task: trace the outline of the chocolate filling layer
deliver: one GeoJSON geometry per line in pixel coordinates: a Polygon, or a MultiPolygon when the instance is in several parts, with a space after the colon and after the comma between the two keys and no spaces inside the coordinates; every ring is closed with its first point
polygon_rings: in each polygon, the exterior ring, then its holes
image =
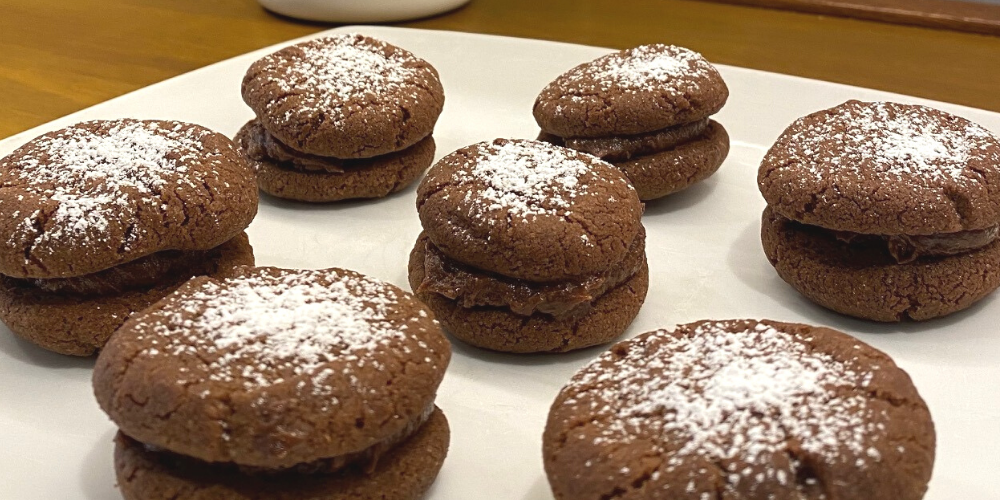
{"type": "Polygon", "coordinates": [[[16,279],[20,282],[53,293],[66,293],[84,295],[112,295],[131,290],[149,288],[171,280],[178,276],[203,267],[205,262],[216,259],[218,255],[217,249],[203,251],[168,251],[160,252],[95,273],[77,277],[48,279],[16,279]]]}
{"type": "MultiPolygon", "coordinates": [[[[228,470],[235,470],[242,474],[261,476],[296,475],[328,475],[336,473],[349,467],[355,468],[367,474],[374,472],[380,458],[418,432],[434,412],[436,408],[432,402],[422,413],[399,432],[361,451],[340,456],[324,458],[311,462],[298,464],[289,468],[277,469],[242,465],[230,462],[218,463],[203,462],[206,467],[215,467],[228,470]]],[[[197,459],[171,452],[148,444],[143,444],[149,451],[157,453],[163,457],[178,460],[202,462],[197,459]]]]}
{"type": "Polygon", "coordinates": [[[539,136],[539,140],[562,146],[593,155],[610,162],[626,161],[635,157],[647,155],[668,150],[693,140],[704,134],[708,127],[710,120],[706,118],[701,120],[638,135],[591,138],[578,137],[574,138],[563,138],[543,131],[539,136]]]}
{"type": "Polygon", "coordinates": [[[928,235],[867,235],[847,232],[833,231],[838,240],[850,244],[856,241],[882,240],[886,246],[888,251],[898,263],[910,263],[922,257],[946,256],[966,253],[986,246],[996,240],[1000,231],[1000,226],[994,226],[986,229],[928,235]]]}
{"type": "Polygon", "coordinates": [[[424,262],[425,277],[418,291],[430,291],[456,301],[462,307],[469,308],[480,306],[508,307],[512,312],[524,316],[529,316],[537,312],[551,315],[558,319],[587,313],[593,301],[637,273],[644,262],[645,250],[645,229],[640,229],[624,258],[605,272],[586,276],[579,280],[549,283],[535,283],[486,272],[450,259],[427,239],[424,262]]]}
{"type": "Polygon", "coordinates": [[[302,171],[315,172],[343,173],[345,167],[349,166],[351,160],[346,160],[303,153],[292,149],[275,138],[270,134],[256,120],[246,126],[246,133],[241,137],[246,154],[253,160],[278,162],[302,171]]]}
{"type": "Polygon", "coordinates": [[[900,264],[913,262],[923,257],[940,257],[967,253],[984,247],[995,241],[1000,235],[1000,225],[990,227],[985,229],[927,235],[874,235],[832,230],[816,226],[808,225],[793,221],[798,224],[828,233],[840,241],[848,245],[881,246],[900,264]]]}

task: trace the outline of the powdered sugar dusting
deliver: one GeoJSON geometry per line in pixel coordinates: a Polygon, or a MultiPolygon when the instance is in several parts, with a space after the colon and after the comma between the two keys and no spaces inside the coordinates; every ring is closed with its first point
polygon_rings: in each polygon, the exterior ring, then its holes
{"type": "MultiPolygon", "coordinates": [[[[368,364],[378,364],[370,355],[383,347],[407,338],[408,324],[388,319],[398,307],[399,297],[394,289],[385,283],[353,273],[334,274],[329,271],[290,271],[276,274],[260,274],[228,279],[222,282],[208,281],[194,292],[179,297],[166,318],[148,326],[159,340],[156,349],[145,349],[144,356],[167,356],[194,359],[203,364],[210,381],[240,384],[248,390],[280,383],[291,377],[310,377],[314,391],[321,394],[330,381],[347,379],[356,382],[353,371],[368,364]],[[344,365],[343,372],[333,372],[330,363],[335,361],[344,365]]],[[[422,341],[414,344],[426,348],[422,341]]]]}
{"type": "Polygon", "coordinates": [[[654,44],[640,46],[632,49],[607,55],[590,63],[573,69],[564,76],[567,82],[592,82],[596,89],[605,92],[612,91],[628,93],[654,89],[674,93],[680,93],[678,83],[697,88],[698,84],[691,76],[715,72],[714,67],[698,53],[685,48],[671,45],[654,44]]]}
{"type": "MultiPolygon", "coordinates": [[[[845,175],[873,177],[877,179],[919,185],[947,182],[965,183],[980,177],[968,168],[972,156],[985,153],[987,143],[997,144],[997,138],[984,128],[969,121],[922,106],[883,102],[865,103],[851,101],[828,111],[820,120],[804,117],[791,126],[796,132],[783,137],[784,153],[797,159],[796,168],[805,168],[812,177],[821,180],[845,175]]],[[[1000,161],[995,148],[993,162],[1000,161]]]]}
{"type": "MultiPolygon", "coordinates": [[[[194,159],[209,163],[215,160],[206,152],[201,140],[212,132],[198,127],[193,128],[177,122],[118,120],[104,123],[102,127],[94,128],[83,124],[65,129],[51,136],[44,136],[27,145],[27,153],[5,163],[5,187],[16,187],[23,193],[59,203],[53,212],[46,214],[39,210],[26,214],[13,239],[29,238],[37,248],[57,240],[84,249],[88,246],[105,240],[105,233],[112,221],[129,220],[139,209],[161,211],[163,203],[159,195],[168,184],[201,185],[201,179],[190,178],[188,163],[194,159]]],[[[133,240],[139,234],[127,234],[133,240]]]]}
{"type": "MultiPolygon", "coordinates": [[[[301,54],[290,58],[274,55],[267,57],[274,59],[273,64],[280,69],[280,77],[273,81],[285,94],[308,94],[309,98],[299,102],[294,113],[290,111],[283,116],[290,121],[296,113],[323,111],[331,119],[336,122],[345,118],[348,112],[345,107],[349,100],[372,95],[379,96],[403,92],[416,93],[413,83],[424,69],[415,65],[420,61],[408,52],[399,49],[384,51],[385,43],[377,40],[374,44],[357,34],[342,34],[299,44],[301,54]]],[[[267,104],[272,107],[282,105],[279,99],[267,104]]]]}
{"type": "Polygon", "coordinates": [[[857,458],[857,468],[881,458],[872,446],[885,427],[872,418],[864,397],[854,391],[870,382],[870,373],[859,373],[826,354],[812,350],[792,336],[763,324],[738,333],[726,333],[724,324],[707,324],[696,329],[692,335],[676,337],[665,331],[656,332],[650,340],[627,344],[627,349],[608,352],[576,375],[568,388],[572,395],[565,405],[584,406],[580,411],[595,415],[595,444],[626,443],[636,439],[663,439],[676,448],[662,451],[668,455],[666,472],[671,472],[688,459],[703,457],[713,462],[731,464],[726,476],[731,487],[742,481],[784,484],[795,476],[797,452],[788,453],[795,446],[811,455],[833,463],[845,453],[857,458]],[[772,460],[774,456],[788,456],[791,463],[788,469],[774,468],[772,460]]]}
{"type": "Polygon", "coordinates": [[[519,140],[480,144],[473,154],[480,156],[469,169],[457,172],[457,180],[479,184],[483,187],[477,192],[466,191],[465,197],[482,215],[494,211],[503,210],[519,217],[546,215],[568,215],[574,199],[590,192],[586,177],[594,167],[579,158],[578,154],[570,150],[540,142],[519,140]]]}

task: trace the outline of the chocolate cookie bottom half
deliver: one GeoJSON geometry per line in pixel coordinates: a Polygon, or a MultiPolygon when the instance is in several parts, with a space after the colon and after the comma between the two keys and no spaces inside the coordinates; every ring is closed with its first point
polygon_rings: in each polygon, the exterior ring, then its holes
{"type": "Polygon", "coordinates": [[[404,150],[368,159],[348,160],[301,155],[294,157],[274,154],[272,150],[261,146],[255,136],[260,128],[255,122],[250,122],[241,129],[235,139],[241,150],[256,168],[258,185],[261,191],[276,197],[307,202],[331,202],[351,199],[380,198],[404,189],[419,177],[432,163],[435,151],[435,140],[429,136],[416,144],[404,150]]]}
{"type": "Polygon", "coordinates": [[[120,433],[116,436],[115,465],[118,484],[125,500],[287,500],[416,500],[423,497],[435,479],[447,454],[450,435],[447,419],[437,408],[425,424],[413,435],[381,456],[371,471],[349,468],[330,474],[304,474],[288,473],[280,475],[245,474],[231,468],[221,468],[212,464],[164,452],[151,451],[148,447],[120,433]]]}
{"type": "Polygon", "coordinates": [[[409,282],[416,295],[429,306],[447,330],[458,339],[477,347],[510,353],[565,352],[610,342],[622,334],[633,321],[644,301],[648,289],[649,275],[644,255],[638,271],[618,285],[593,300],[585,313],[563,317],[558,317],[539,312],[529,315],[517,314],[508,307],[484,306],[462,307],[457,301],[433,292],[419,291],[425,276],[425,246],[418,242],[410,257],[409,282]]]}
{"type": "Polygon", "coordinates": [[[565,139],[542,132],[540,139],[555,144],[578,148],[582,151],[597,155],[622,170],[633,184],[641,200],[650,201],[678,192],[712,175],[723,163],[729,152],[729,136],[722,125],[712,120],[706,120],[706,126],[694,129],[691,123],[656,132],[647,140],[625,137],[591,140],[565,139]],[[697,135],[682,133],[688,128],[699,131],[697,135]],[[654,139],[661,136],[669,136],[670,140],[663,142],[654,139]],[[605,145],[599,144],[578,143],[584,141],[610,143],[605,145]],[[671,129],[679,129],[672,134],[671,129]]]}
{"type": "MultiPolygon", "coordinates": [[[[203,275],[222,277],[235,267],[254,264],[253,251],[246,234],[243,233],[215,249],[206,252],[203,259],[184,269],[173,269],[155,284],[115,291],[106,290],[101,294],[54,291],[33,284],[27,280],[0,277],[0,318],[13,333],[43,348],[62,354],[78,356],[90,356],[100,349],[115,330],[124,323],[131,314],[146,308],[170,293],[192,276],[203,275]]],[[[57,280],[61,287],[79,288],[86,280],[80,279],[57,280]]]]}
{"type": "Polygon", "coordinates": [[[1000,240],[975,250],[951,256],[922,257],[906,263],[899,263],[884,245],[852,245],[840,240],[831,232],[794,222],[778,214],[769,207],[763,212],[761,236],[765,253],[781,278],[817,304],[843,314],[881,322],[894,322],[906,320],[927,320],[947,315],[969,307],[1000,287],[1000,240]]]}

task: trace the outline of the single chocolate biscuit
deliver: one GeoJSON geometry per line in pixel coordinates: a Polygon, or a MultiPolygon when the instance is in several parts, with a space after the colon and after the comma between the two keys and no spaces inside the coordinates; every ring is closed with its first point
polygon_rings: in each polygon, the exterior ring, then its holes
{"type": "Polygon", "coordinates": [[[430,135],[443,108],[444,96],[437,72],[430,64],[405,50],[382,41],[357,34],[343,34],[311,40],[287,47],[256,61],[245,75],[242,86],[243,99],[255,113],[265,129],[283,143],[302,153],[340,158],[368,158],[406,149],[430,135]]]}
{"type": "Polygon", "coordinates": [[[820,228],[791,221],[769,207],[763,213],[761,234],[765,254],[783,280],[814,302],[842,314],[883,322],[932,319],[965,309],[1000,287],[1000,241],[995,240],[984,247],[957,255],[921,258],[900,264],[882,243],[873,241],[845,242],[837,239],[835,235],[820,228]]]}
{"type": "Polygon", "coordinates": [[[580,65],[563,74],[543,89],[534,104],[533,115],[543,131],[562,137],[602,137],[641,134],[701,120],[719,111],[728,99],[728,89],[715,67],[697,53],[682,47],[655,44],[619,51],[580,65]]]}
{"type": "Polygon", "coordinates": [[[381,457],[372,471],[351,469],[333,474],[310,474],[247,475],[219,466],[164,452],[151,451],[148,447],[120,433],[116,438],[115,466],[118,485],[125,500],[170,500],[193,499],[239,500],[417,500],[424,497],[441,467],[447,454],[450,435],[447,421],[440,410],[436,410],[416,434],[381,457]]]}
{"type": "Polygon", "coordinates": [[[375,461],[406,434],[419,431],[421,420],[430,415],[437,389],[450,358],[450,347],[439,326],[421,302],[396,287],[346,270],[291,271],[272,268],[242,268],[236,276],[223,280],[198,277],[123,325],[100,353],[92,380],[99,405],[127,436],[146,444],[201,461],[231,463],[252,472],[262,469],[299,473],[316,461],[343,466],[347,456],[375,461]]]}
{"type": "Polygon", "coordinates": [[[242,128],[235,139],[240,148],[257,171],[257,181],[261,191],[280,198],[311,202],[328,202],[361,198],[380,198],[408,187],[432,164],[435,151],[434,138],[429,136],[405,150],[368,159],[349,160],[312,156],[286,150],[276,150],[279,146],[267,143],[266,133],[257,121],[251,121],[242,128]],[[286,161],[275,161],[274,156],[285,157],[286,161]]]}
{"type": "Polygon", "coordinates": [[[169,250],[195,251],[213,249],[238,235],[255,216],[257,208],[257,191],[252,170],[228,138],[199,126],[180,122],[123,120],[85,122],[40,136],[24,145],[0,161],[0,213],[8,214],[0,222],[0,274],[17,278],[65,278],[95,273],[154,253],[169,250]]]}
{"type": "Polygon", "coordinates": [[[425,274],[425,246],[418,243],[410,256],[409,281],[418,298],[426,303],[449,332],[460,340],[476,347],[511,353],[564,352],[606,343],[620,336],[633,321],[644,301],[648,289],[649,273],[643,253],[640,268],[622,283],[596,297],[582,313],[559,317],[539,312],[528,315],[516,313],[508,306],[481,306],[465,307],[457,301],[436,292],[421,289],[425,274]]]}
{"type": "Polygon", "coordinates": [[[908,375],[885,354],[841,332],[821,327],[765,321],[703,321],[648,333],[616,345],[574,375],[552,404],[543,438],[543,461],[556,500],[647,499],[823,499],[862,500],[877,498],[920,500],[926,492],[935,457],[935,432],[930,413],[908,375]]]}
{"type": "Polygon", "coordinates": [[[496,139],[463,148],[445,157],[432,167],[418,189],[417,209],[426,234],[435,245],[451,258],[480,269],[530,281],[560,281],[595,273],[622,259],[639,231],[642,205],[625,176],[616,168],[589,155],[537,141],[496,139]]]}
{"type": "Polygon", "coordinates": [[[870,234],[894,234],[923,235],[981,229],[997,225],[1000,220],[1000,140],[986,129],[963,118],[924,106],[894,103],[849,101],[841,105],[806,116],[790,125],[767,153],[760,166],[758,182],[762,194],[775,211],[791,219],[833,230],[870,234]]]}
{"type": "MultiPolygon", "coordinates": [[[[119,268],[136,268],[130,263],[92,275],[58,280],[27,280],[0,276],[0,318],[13,333],[43,348],[62,354],[78,356],[90,356],[99,350],[113,333],[134,313],[143,310],[172,292],[193,276],[228,277],[237,266],[252,266],[255,260],[247,235],[243,233],[214,249],[200,252],[185,252],[185,258],[179,260],[186,265],[172,265],[166,270],[158,269],[154,280],[120,282],[119,268]],[[60,290],[51,290],[52,282],[66,282],[60,290]],[[88,282],[89,276],[96,277],[88,282]]],[[[139,260],[157,259],[158,253],[139,260]]]]}

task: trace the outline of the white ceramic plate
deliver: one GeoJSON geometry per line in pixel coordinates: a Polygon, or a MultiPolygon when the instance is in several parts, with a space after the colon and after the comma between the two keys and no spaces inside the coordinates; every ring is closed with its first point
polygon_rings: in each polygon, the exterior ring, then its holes
{"type": "Polygon", "coordinates": [[[259,0],[262,6],[270,10],[283,15],[322,22],[359,23],[389,22],[420,18],[439,14],[460,7],[471,0],[259,0]]]}
{"type": "MultiPolygon", "coordinates": [[[[755,184],[757,166],[767,147],[794,118],[853,98],[928,103],[1000,131],[1000,114],[880,92],[732,67],[720,68],[732,91],[729,103],[716,118],[726,126],[733,140],[730,157],[716,175],[689,190],[648,206],[645,218],[651,281],[647,302],[627,335],[705,318],[766,318],[834,326],[888,352],[909,372],[932,410],[938,433],[937,461],[928,500],[1000,498],[1000,307],[996,294],[968,310],[944,319],[918,324],[881,325],[844,318],[812,305],[780,280],[763,256],[758,235],[760,214],[764,204],[755,184]]],[[[518,356],[489,353],[458,344],[438,401],[452,424],[451,452],[429,498],[436,499],[551,500],[541,461],[541,435],[550,402],[571,373],[602,351],[598,348],[566,355],[518,356]]],[[[91,361],[49,354],[0,330],[0,498],[24,500],[116,499],[111,457],[114,428],[94,403],[90,385],[91,361]]],[[[533,138],[538,132],[530,111],[536,94],[550,80],[572,66],[606,53],[606,49],[501,37],[374,27],[354,28],[406,48],[431,62],[440,72],[448,100],[435,132],[439,157],[462,146],[498,137],[533,138]]],[[[420,230],[412,188],[384,200],[319,206],[288,203],[265,198],[249,232],[259,264],[301,268],[347,267],[406,287],[406,258],[420,230]]],[[[275,49],[270,48],[222,62],[109,101],[0,142],[1,155],[38,134],[86,119],[126,117],[185,119],[232,135],[252,115],[239,98],[240,81],[250,62],[275,49]]]]}

